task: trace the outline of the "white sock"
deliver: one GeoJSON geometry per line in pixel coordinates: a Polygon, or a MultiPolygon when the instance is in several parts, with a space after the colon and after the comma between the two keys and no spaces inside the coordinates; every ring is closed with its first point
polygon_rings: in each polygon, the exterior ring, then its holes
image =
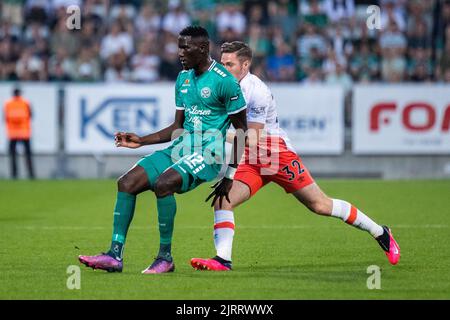
{"type": "Polygon", "coordinates": [[[345,201],[337,199],[332,199],[333,203],[333,206],[331,215],[341,219],[348,224],[352,225],[359,229],[367,231],[375,238],[383,234],[384,230],[381,226],[377,224],[367,216],[355,207],[349,203],[345,201]]]}
{"type": "Polygon", "coordinates": [[[216,250],[218,256],[225,260],[231,261],[232,250],[232,246],[234,234],[234,216],[233,211],[223,210],[216,210],[214,214],[214,242],[216,250]]]}

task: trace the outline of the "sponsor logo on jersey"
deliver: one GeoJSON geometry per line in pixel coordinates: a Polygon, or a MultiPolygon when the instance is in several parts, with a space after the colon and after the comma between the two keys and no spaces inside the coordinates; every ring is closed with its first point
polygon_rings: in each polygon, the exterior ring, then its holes
{"type": "Polygon", "coordinates": [[[181,89],[180,92],[183,93],[187,93],[187,89],[181,89]]]}
{"type": "Polygon", "coordinates": [[[232,97],[231,96],[230,101],[234,101],[238,99],[239,97],[239,95],[237,95],[232,97]]]}

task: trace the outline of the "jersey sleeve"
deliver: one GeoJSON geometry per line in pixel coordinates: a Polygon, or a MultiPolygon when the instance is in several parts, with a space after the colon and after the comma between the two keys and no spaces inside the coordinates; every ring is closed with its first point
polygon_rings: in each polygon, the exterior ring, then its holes
{"type": "Polygon", "coordinates": [[[182,74],[184,73],[182,72],[181,71],[178,75],[175,85],[175,101],[176,109],[179,110],[183,110],[185,109],[183,104],[181,96],[181,92],[180,92],[182,84],[183,78],[182,74]]]}
{"type": "Polygon", "coordinates": [[[223,99],[227,114],[235,114],[241,111],[246,109],[246,102],[245,100],[239,84],[234,78],[228,77],[223,79],[222,83],[221,98],[223,99]]]}
{"type": "Polygon", "coordinates": [[[261,89],[259,90],[254,90],[251,99],[248,103],[247,108],[248,108],[247,117],[247,122],[254,122],[264,124],[266,123],[267,116],[268,110],[272,100],[272,96],[270,92],[266,90],[261,89]]]}

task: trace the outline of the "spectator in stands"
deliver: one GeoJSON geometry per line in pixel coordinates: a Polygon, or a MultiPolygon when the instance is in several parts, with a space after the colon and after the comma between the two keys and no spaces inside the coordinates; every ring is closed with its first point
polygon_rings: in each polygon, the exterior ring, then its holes
{"type": "Polygon", "coordinates": [[[21,54],[20,58],[17,62],[16,67],[16,73],[19,79],[23,81],[45,81],[47,78],[47,73],[45,67],[44,61],[35,55],[32,48],[24,48],[21,54]]]}
{"type": "Polygon", "coordinates": [[[291,81],[295,80],[295,69],[296,65],[294,56],[291,49],[287,43],[283,42],[278,45],[275,55],[269,56],[267,64],[267,69],[270,81],[284,82],[291,81]]]}
{"type": "Polygon", "coordinates": [[[51,35],[50,44],[52,53],[57,53],[58,48],[62,47],[66,49],[70,57],[74,57],[78,51],[80,46],[79,40],[78,33],[68,29],[66,25],[66,19],[60,19],[57,24],[51,35]]]}
{"type": "Polygon", "coordinates": [[[300,58],[307,57],[312,47],[316,47],[320,54],[325,54],[327,49],[327,43],[325,39],[321,34],[317,32],[314,26],[310,24],[304,24],[304,34],[298,37],[297,42],[297,51],[300,58]]]}
{"type": "Polygon", "coordinates": [[[51,1],[45,0],[27,0],[25,7],[25,16],[27,22],[36,21],[40,23],[44,23],[49,22],[51,15],[51,11],[52,7],[51,5],[51,1]]]}
{"type": "Polygon", "coordinates": [[[354,18],[355,9],[355,5],[354,0],[324,0],[324,8],[329,20],[333,23],[341,22],[342,20],[347,22],[354,18]]]}
{"type": "Polygon", "coordinates": [[[323,7],[320,5],[319,0],[311,0],[313,1],[309,1],[309,8],[306,12],[301,15],[302,18],[305,23],[308,23],[313,25],[320,30],[321,29],[323,29],[328,25],[329,19],[323,7]]]}
{"type": "Polygon", "coordinates": [[[257,60],[261,60],[269,54],[270,46],[270,42],[266,35],[265,36],[264,29],[258,24],[251,24],[249,27],[248,36],[246,40],[252,50],[253,54],[253,58],[257,60]]]}
{"type": "Polygon", "coordinates": [[[100,62],[96,53],[95,49],[90,46],[82,46],[80,53],[75,64],[74,77],[73,77],[75,81],[89,82],[90,81],[97,81],[101,80],[101,67],[100,62]]]}
{"type": "Polygon", "coordinates": [[[350,91],[353,83],[351,76],[346,72],[346,66],[338,62],[337,61],[335,68],[335,70],[331,72],[326,75],[325,83],[329,85],[338,85],[342,87],[345,91],[346,96],[350,91]]]}
{"type": "Polygon", "coordinates": [[[381,3],[382,4],[381,11],[381,30],[387,30],[392,23],[395,23],[400,31],[404,31],[406,28],[406,23],[405,18],[403,14],[404,9],[404,5],[395,0],[382,0],[381,3]]]}
{"type": "Polygon", "coordinates": [[[140,43],[138,53],[132,57],[131,62],[132,71],[131,80],[139,82],[151,82],[155,81],[159,79],[159,73],[160,59],[156,52],[155,47],[152,43],[143,42],[140,43]]]}
{"type": "Polygon", "coordinates": [[[17,54],[14,49],[10,40],[6,39],[7,40],[0,41],[0,80],[6,80],[8,81],[17,80],[16,65],[18,58],[17,54]]]}
{"type": "Polygon", "coordinates": [[[349,67],[350,73],[355,81],[364,82],[371,82],[375,80],[379,79],[380,66],[380,62],[379,58],[370,48],[368,42],[363,42],[365,43],[361,43],[359,50],[357,50],[350,60],[349,67]]]}
{"type": "Polygon", "coordinates": [[[62,47],[58,47],[56,52],[49,60],[48,64],[49,80],[52,81],[70,81],[75,73],[75,63],[72,59],[68,54],[66,48],[62,47]]]}
{"type": "Polygon", "coordinates": [[[296,11],[291,9],[288,0],[280,1],[270,1],[268,8],[270,20],[269,26],[274,27],[274,26],[279,27],[282,31],[283,38],[287,39],[289,43],[293,40],[293,30],[297,30],[299,26],[299,20],[296,11]]]}
{"type": "Polygon", "coordinates": [[[169,10],[164,16],[162,23],[162,27],[164,31],[172,34],[177,36],[182,29],[191,24],[191,19],[188,13],[184,9],[180,0],[169,0],[169,10]]]}
{"type": "Polygon", "coordinates": [[[178,47],[177,36],[170,34],[172,33],[167,33],[164,38],[164,45],[162,51],[160,69],[160,76],[162,80],[175,81],[178,75],[178,74],[182,69],[181,63],[179,62],[178,51],[178,47]]]}
{"type": "Polygon", "coordinates": [[[135,26],[138,37],[141,37],[150,32],[156,32],[160,30],[161,24],[161,17],[158,12],[154,9],[153,4],[148,3],[143,5],[138,16],[135,21],[135,26]]]}
{"type": "Polygon", "coordinates": [[[9,21],[14,25],[21,27],[23,24],[23,6],[25,1],[23,0],[3,0],[2,3],[2,8],[1,12],[2,14],[1,18],[5,21],[9,21]]]}
{"type": "Polygon", "coordinates": [[[109,33],[104,37],[101,44],[100,53],[102,59],[107,60],[113,55],[114,55],[122,51],[125,55],[126,58],[133,52],[134,44],[132,36],[128,33],[123,31],[123,26],[115,21],[113,21],[110,25],[109,33]]]}
{"type": "Polygon", "coordinates": [[[126,82],[131,80],[131,74],[126,64],[127,56],[126,52],[122,49],[122,50],[109,56],[108,63],[108,67],[105,73],[105,82],[126,82]]]}
{"type": "Polygon", "coordinates": [[[444,52],[443,53],[440,58],[437,68],[436,73],[438,79],[442,81],[450,82],[450,41],[447,41],[444,52]]]}
{"type": "Polygon", "coordinates": [[[217,27],[219,34],[222,39],[227,37],[223,33],[230,33],[230,28],[236,35],[236,40],[242,36],[246,30],[246,26],[247,22],[245,17],[242,12],[239,4],[229,3],[225,4],[220,8],[216,18],[217,27]]]}

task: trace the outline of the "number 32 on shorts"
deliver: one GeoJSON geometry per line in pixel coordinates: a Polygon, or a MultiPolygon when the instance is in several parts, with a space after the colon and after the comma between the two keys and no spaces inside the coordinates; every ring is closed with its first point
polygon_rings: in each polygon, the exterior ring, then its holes
{"type": "Polygon", "coordinates": [[[296,175],[300,175],[305,171],[301,166],[300,162],[297,160],[292,160],[289,167],[289,165],[287,165],[281,169],[281,170],[285,172],[288,177],[289,175],[289,181],[291,181],[295,179],[296,177],[296,175]]]}

